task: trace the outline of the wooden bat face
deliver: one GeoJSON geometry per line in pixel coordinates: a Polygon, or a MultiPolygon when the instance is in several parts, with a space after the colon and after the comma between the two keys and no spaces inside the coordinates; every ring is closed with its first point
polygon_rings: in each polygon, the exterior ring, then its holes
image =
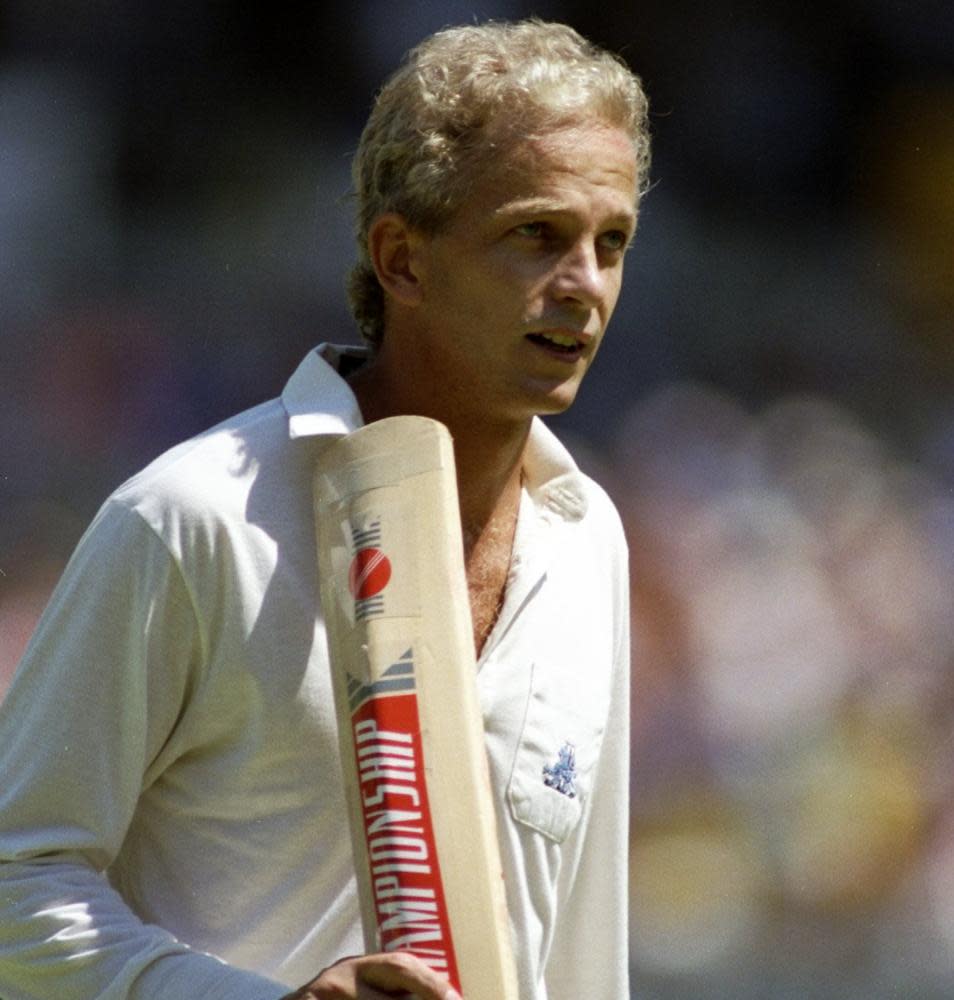
{"type": "Polygon", "coordinates": [[[409,950],[446,976],[468,1000],[518,1000],[476,681],[476,669],[461,540],[452,447],[446,428],[422,417],[397,417],[371,424],[331,445],[321,457],[314,480],[321,596],[331,660],[342,761],[367,950],[409,950]]]}

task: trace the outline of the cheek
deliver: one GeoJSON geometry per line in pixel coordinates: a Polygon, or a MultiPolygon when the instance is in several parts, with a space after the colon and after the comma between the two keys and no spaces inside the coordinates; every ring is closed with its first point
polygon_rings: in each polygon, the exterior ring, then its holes
{"type": "Polygon", "coordinates": [[[476,303],[493,304],[499,296],[501,288],[514,279],[511,272],[505,267],[485,264],[479,267],[475,266],[452,268],[446,284],[452,293],[476,303]]]}
{"type": "Polygon", "coordinates": [[[614,311],[622,288],[622,272],[618,271],[615,275],[608,283],[607,288],[607,293],[604,300],[604,311],[607,321],[614,311]]]}
{"type": "Polygon", "coordinates": [[[508,279],[525,302],[532,304],[544,303],[553,296],[556,282],[556,275],[553,269],[526,266],[521,270],[516,267],[509,272],[508,279]]]}
{"type": "Polygon", "coordinates": [[[503,320],[516,318],[523,319],[538,312],[540,305],[546,298],[547,279],[516,262],[510,266],[496,267],[484,274],[479,291],[480,307],[483,312],[492,314],[503,320]]]}

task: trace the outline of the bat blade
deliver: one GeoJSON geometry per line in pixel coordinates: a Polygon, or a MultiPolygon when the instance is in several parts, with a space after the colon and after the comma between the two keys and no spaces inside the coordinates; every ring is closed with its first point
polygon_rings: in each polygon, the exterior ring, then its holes
{"type": "Polygon", "coordinates": [[[467,1000],[519,1000],[476,680],[476,671],[451,438],[442,424],[422,417],[402,416],[374,422],[336,441],[319,458],[314,481],[319,575],[366,948],[370,951],[408,950],[443,973],[467,1000]]]}

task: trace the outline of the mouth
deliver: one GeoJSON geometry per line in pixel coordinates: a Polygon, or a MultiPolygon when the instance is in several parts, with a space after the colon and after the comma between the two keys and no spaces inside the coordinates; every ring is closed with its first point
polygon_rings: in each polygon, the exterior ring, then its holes
{"type": "Polygon", "coordinates": [[[543,331],[526,335],[526,339],[555,357],[569,361],[573,361],[582,356],[587,338],[575,335],[569,332],[559,331],[543,331]]]}

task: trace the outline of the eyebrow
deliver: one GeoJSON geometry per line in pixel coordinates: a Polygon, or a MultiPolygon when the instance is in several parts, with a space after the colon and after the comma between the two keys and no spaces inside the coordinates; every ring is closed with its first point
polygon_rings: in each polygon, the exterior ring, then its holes
{"type": "MultiPolygon", "coordinates": [[[[538,197],[512,201],[505,204],[496,209],[494,214],[503,217],[513,215],[537,214],[546,215],[573,214],[573,208],[561,202],[550,199],[538,197]]],[[[609,217],[608,224],[630,229],[635,228],[636,214],[633,210],[615,213],[609,217]]]]}

